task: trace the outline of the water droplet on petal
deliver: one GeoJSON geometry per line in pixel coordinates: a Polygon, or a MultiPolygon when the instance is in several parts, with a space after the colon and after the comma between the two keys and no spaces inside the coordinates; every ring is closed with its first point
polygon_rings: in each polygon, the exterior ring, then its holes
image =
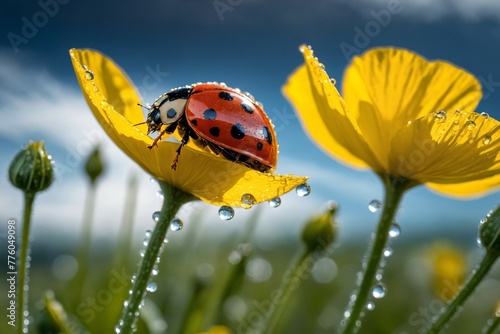
{"type": "Polygon", "coordinates": [[[473,121],[468,121],[466,124],[466,126],[467,130],[472,131],[476,126],[475,122],[473,121]]]}
{"type": "Polygon", "coordinates": [[[253,95],[248,92],[244,92],[245,93],[243,94],[249,98],[254,102],[256,101],[253,95]]]}
{"type": "Polygon", "coordinates": [[[149,292],[155,292],[157,289],[157,284],[153,282],[152,282],[147,285],[146,290],[149,292]]]}
{"type": "Polygon", "coordinates": [[[400,234],[401,233],[401,229],[398,223],[393,223],[389,230],[389,237],[393,238],[397,238],[400,234]]]}
{"type": "Polygon", "coordinates": [[[277,198],[274,198],[270,200],[269,199],[268,205],[269,203],[270,207],[275,208],[280,206],[281,202],[281,201],[280,197],[275,197],[277,198]]]}
{"type": "Polygon", "coordinates": [[[295,189],[298,196],[302,197],[306,196],[310,194],[311,190],[310,186],[306,183],[305,183],[296,187],[296,189],[295,189]]]}
{"type": "Polygon", "coordinates": [[[106,100],[102,100],[100,104],[103,109],[107,108],[108,106],[108,102],[106,100]]]}
{"type": "Polygon", "coordinates": [[[152,214],[152,218],[155,222],[159,222],[161,216],[161,212],[159,211],[157,211],[152,214]]]}
{"type": "Polygon", "coordinates": [[[232,207],[228,206],[221,206],[219,209],[218,213],[220,218],[223,220],[231,220],[234,216],[234,210],[232,207]]]}
{"type": "Polygon", "coordinates": [[[92,71],[88,70],[86,70],[84,74],[85,80],[90,81],[94,79],[94,73],[92,71]]]}
{"type": "Polygon", "coordinates": [[[242,195],[241,200],[243,209],[250,209],[256,202],[256,201],[253,195],[247,193],[247,194],[242,195]]]}
{"type": "Polygon", "coordinates": [[[173,231],[178,231],[182,229],[183,227],[183,223],[180,219],[176,218],[172,220],[170,224],[170,229],[173,231]]]}
{"type": "Polygon", "coordinates": [[[336,79],[332,78],[330,78],[330,82],[334,85],[336,85],[336,79]]]}
{"type": "Polygon", "coordinates": [[[446,120],[446,112],[443,110],[438,111],[435,115],[435,120],[441,122],[447,121],[446,120]]]}
{"type": "Polygon", "coordinates": [[[390,257],[393,253],[393,249],[389,247],[385,248],[383,252],[383,256],[387,258],[388,257],[390,257]]]}
{"type": "Polygon", "coordinates": [[[381,283],[379,283],[375,285],[372,290],[372,296],[377,299],[379,299],[384,298],[386,293],[386,289],[384,285],[381,283]]]}
{"type": "Polygon", "coordinates": [[[379,211],[382,205],[380,201],[376,200],[371,200],[368,206],[368,208],[372,213],[379,211]]]}
{"type": "Polygon", "coordinates": [[[485,118],[486,121],[489,117],[489,114],[485,112],[481,112],[481,114],[480,115],[485,118]]]}
{"type": "Polygon", "coordinates": [[[486,135],[482,138],[482,142],[484,145],[488,145],[490,144],[492,140],[491,136],[487,135],[486,135]]]}

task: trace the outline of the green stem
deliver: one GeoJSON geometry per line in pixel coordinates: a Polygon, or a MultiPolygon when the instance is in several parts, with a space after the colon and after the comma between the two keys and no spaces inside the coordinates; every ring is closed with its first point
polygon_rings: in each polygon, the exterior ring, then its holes
{"type": "Polygon", "coordinates": [[[171,221],[175,218],[175,216],[182,205],[190,201],[195,200],[195,197],[163,182],[159,182],[161,188],[164,194],[164,200],[159,220],[156,225],[152,233],[139,269],[134,281],[130,296],[123,310],[122,316],[116,328],[116,332],[122,334],[128,334],[136,331],[136,323],[139,313],[139,308],[145,297],[148,284],[150,283],[152,270],[157,262],[171,221]]]}
{"type": "Polygon", "coordinates": [[[478,266],[473,271],[466,282],[458,293],[439,316],[438,318],[434,320],[432,326],[426,333],[435,334],[439,333],[458,310],[460,310],[463,304],[472,293],[487,274],[499,256],[500,254],[498,251],[493,249],[494,250],[488,250],[478,266]]]}
{"type": "Polygon", "coordinates": [[[298,287],[297,283],[303,275],[306,265],[310,265],[311,253],[307,247],[294,266],[292,266],[292,273],[283,283],[279,290],[278,296],[279,294],[278,300],[273,300],[276,306],[270,310],[270,314],[267,314],[267,320],[262,329],[261,334],[271,334],[275,333],[275,329],[285,309],[288,300],[292,293],[298,287]]]}
{"type": "Polygon", "coordinates": [[[500,316],[496,316],[492,319],[491,319],[483,330],[482,333],[487,334],[494,334],[495,330],[499,327],[500,323],[500,316]]]}
{"type": "Polygon", "coordinates": [[[114,268],[126,268],[128,264],[130,256],[130,247],[132,238],[133,226],[136,208],[137,196],[138,182],[137,175],[133,174],[130,178],[128,184],[127,191],[123,213],[122,222],[120,228],[120,233],[118,247],[118,254],[116,255],[114,268]]]}
{"type": "Polygon", "coordinates": [[[94,213],[96,188],[96,184],[91,182],[89,186],[84,206],[83,221],[83,227],[78,254],[78,259],[79,269],[74,281],[75,282],[74,303],[76,305],[82,301],[85,289],[85,285],[89,264],[89,257],[92,235],[92,218],[94,213]]]}
{"type": "Polygon", "coordinates": [[[356,291],[356,298],[351,308],[346,313],[350,314],[344,318],[345,323],[343,326],[342,333],[346,334],[355,332],[359,326],[357,323],[366,304],[374,283],[374,280],[382,258],[383,251],[386,245],[390,228],[393,224],[393,220],[400,202],[404,193],[411,185],[410,181],[403,179],[397,179],[390,176],[381,177],[385,187],[385,197],[383,205],[383,210],[376,231],[365,256],[366,261],[366,266],[363,273],[361,282],[356,291]]]}
{"type": "Polygon", "coordinates": [[[17,333],[21,334],[25,333],[24,329],[27,327],[25,321],[27,317],[25,313],[28,309],[27,303],[28,299],[27,294],[28,290],[25,290],[28,274],[27,261],[29,249],[29,237],[32,209],[35,197],[35,192],[24,192],[24,199],[25,204],[24,209],[24,218],[19,263],[18,304],[18,309],[22,315],[18,319],[17,333]]]}

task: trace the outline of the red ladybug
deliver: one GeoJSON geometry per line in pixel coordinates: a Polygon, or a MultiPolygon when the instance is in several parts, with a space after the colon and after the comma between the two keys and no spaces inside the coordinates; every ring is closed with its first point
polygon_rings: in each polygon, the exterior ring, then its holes
{"type": "Polygon", "coordinates": [[[151,107],[147,116],[148,134],[156,131],[160,132],[149,149],[155,146],[164,133],[171,134],[177,129],[182,137],[181,142],[171,168],[175,170],[182,147],[191,139],[203,148],[207,146],[217,155],[221,154],[224,158],[262,172],[267,172],[276,168],[278,151],[278,146],[273,125],[261,106],[247,93],[243,93],[238,89],[229,88],[225,84],[209,83],[199,83],[194,85],[174,89],[160,96],[151,107]],[[162,125],[166,125],[165,129],[161,132],[162,125]]]}

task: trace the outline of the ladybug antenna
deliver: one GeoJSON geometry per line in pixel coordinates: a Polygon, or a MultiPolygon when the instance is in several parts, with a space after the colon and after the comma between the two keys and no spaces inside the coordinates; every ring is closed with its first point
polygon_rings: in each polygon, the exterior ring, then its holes
{"type": "MultiPolygon", "coordinates": [[[[142,106],[141,107],[146,109],[149,110],[150,108],[139,103],[137,103],[138,106],[142,106]]],[[[148,122],[146,121],[142,122],[132,125],[134,126],[143,125],[141,124],[145,124],[148,122]]]]}

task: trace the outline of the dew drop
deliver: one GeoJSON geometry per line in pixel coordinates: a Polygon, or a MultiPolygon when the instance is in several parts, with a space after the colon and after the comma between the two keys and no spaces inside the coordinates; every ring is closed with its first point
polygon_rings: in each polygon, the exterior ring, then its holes
{"type": "Polygon", "coordinates": [[[389,230],[389,237],[393,238],[397,238],[400,235],[401,231],[400,225],[396,223],[393,223],[389,230]]]}
{"type": "Polygon", "coordinates": [[[270,200],[269,199],[268,205],[269,203],[270,207],[275,208],[279,207],[281,205],[281,201],[280,197],[275,197],[277,198],[274,198],[270,200]]]}
{"type": "Polygon", "coordinates": [[[381,299],[385,297],[386,292],[386,288],[385,287],[382,283],[379,283],[375,285],[372,290],[372,296],[377,299],[381,299]]]}
{"type": "Polygon", "coordinates": [[[174,231],[178,231],[182,229],[183,228],[183,224],[182,220],[176,218],[172,220],[170,224],[170,230],[174,231]]]}
{"type": "Polygon", "coordinates": [[[454,111],[454,116],[457,117],[461,116],[462,113],[461,110],[458,109],[454,111]]]}
{"type": "Polygon", "coordinates": [[[489,117],[489,114],[485,112],[481,112],[481,114],[480,115],[485,118],[486,121],[489,117]]]}
{"type": "Polygon", "coordinates": [[[466,126],[467,130],[472,131],[476,126],[475,122],[473,121],[468,121],[466,124],[466,126]]]}
{"type": "Polygon", "coordinates": [[[310,194],[311,190],[310,186],[306,183],[304,183],[296,187],[296,189],[295,189],[298,196],[302,197],[307,196],[310,194]]]}
{"type": "Polygon", "coordinates": [[[157,197],[161,198],[159,199],[164,199],[164,195],[163,191],[159,190],[156,192],[157,197]]]}
{"type": "Polygon", "coordinates": [[[446,112],[443,110],[438,111],[435,115],[435,120],[441,122],[447,121],[446,120],[446,112]]]}
{"type": "Polygon", "coordinates": [[[149,292],[155,292],[157,289],[157,284],[153,282],[152,282],[147,285],[146,290],[149,292]]]}
{"type": "Polygon", "coordinates": [[[378,212],[382,205],[380,201],[376,200],[371,200],[368,206],[368,208],[372,213],[378,212]]]}
{"type": "Polygon", "coordinates": [[[154,184],[157,184],[158,182],[154,177],[150,177],[150,182],[154,184]]]}
{"type": "Polygon", "coordinates": [[[157,276],[159,274],[159,270],[157,266],[155,266],[152,270],[151,274],[153,275],[151,276],[157,276]]]}
{"type": "Polygon", "coordinates": [[[330,82],[334,85],[336,85],[336,79],[332,78],[330,78],[330,82]]]}
{"type": "Polygon", "coordinates": [[[85,80],[90,81],[94,79],[94,73],[92,71],[88,70],[86,70],[84,74],[84,76],[85,80]]]}
{"type": "Polygon", "coordinates": [[[323,63],[319,63],[318,66],[323,70],[327,69],[326,68],[324,64],[323,63]]]}
{"type": "Polygon", "coordinates": [[[145,234],[146,238],[150,238],[152,234],[152,231],[150,230],[146,230],[145,234]]]}
{"type": "Polygon", "coordinates": [[[228,206],[221,206],[219,209],[218,213],[220,218],[223,220],[231,220],[234,216],[234,210],[232,207],[228,206]]]}
{"type": "Polygon", "coordinates": [[[241,200],[243,209],[250,209],[256,202],[256,201],[253,195],[247,193],[247,194],[242,195],[241,200]]]}
{"type": "Polygon", "coordinates": [[[482,138],[482,142],[484,145],[488,145],[490,144],[492,140],[491,136],[487,135],[486,135],[482,138]]]}
{"type": "Polygon", "coordinates": [[[146,246],[148,246],[149,242],[149,238],[145,238],[143,241],[143,245],[146,246]]]}
{"type": "Polygon", "coordinates": [[[375,308],[375,303],[371,301],[369,301],[366,305],[366,310],[371,311],[373,311],[375,308]]]}
{"type": "Polygon", "coordinates": [[[159,222],[161,216],[161,212],[159,211],[155,211],[152,215],[152,217],[153,221],[158,222],[159,222]]]}
{"type": "Polygon", "coordinates": [[[393,249],[389,247],[386,247],[383,252],[383,256],[387,258],[388,257],[392,256],[393,252],[393,249]]]}
{"type": "Polygon", "coordinates": [[[254,102],[256,101],[253,95],[248,92],[246,92],[242,93],[254,102]]]}
{"type": "Polygon", "coordinates": [[[102,100],[100,104],[103,109],[104,107],[104,109],[108,107],[108,102],[106,100],[102,100]]]}

